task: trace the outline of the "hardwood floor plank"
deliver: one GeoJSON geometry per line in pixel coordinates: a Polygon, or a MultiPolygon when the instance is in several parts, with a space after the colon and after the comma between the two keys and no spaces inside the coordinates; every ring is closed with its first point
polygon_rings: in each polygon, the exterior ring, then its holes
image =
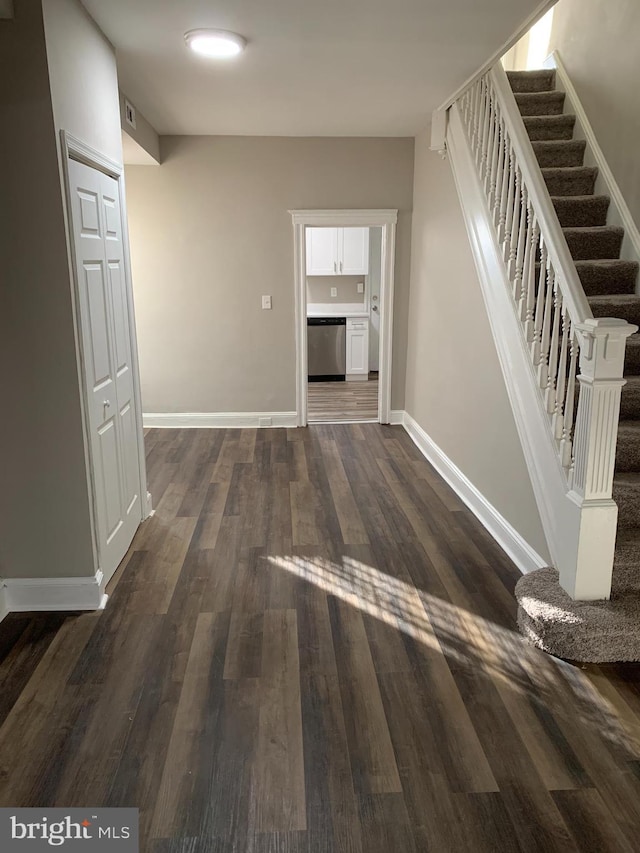
{"type": "Polygon", "coordinates": [[[358,610],[331,597],[328,603],[345,720],[355,788],[361,794],[400,793],[402,789],[381,696],[363,622],[358,610]]]}
{"type": "Polygon", "coordinates": [[[306,829],[306,809],[298,647],[296,612],[292,610],[267,610],[264,615],[262,664],[260,683],[260,709],[257,747],[253,768],[250,825],[255,832],[286,832],[306,829]]]}
{"type": "Polygon", "coordinates": [[[335,441],[323,441],[322,446],[322,453],[327,472],[332,498],[339,521],[343,540],[345,544],[368,544],[369,540],[361,519],[336,446],[335,441]]]}

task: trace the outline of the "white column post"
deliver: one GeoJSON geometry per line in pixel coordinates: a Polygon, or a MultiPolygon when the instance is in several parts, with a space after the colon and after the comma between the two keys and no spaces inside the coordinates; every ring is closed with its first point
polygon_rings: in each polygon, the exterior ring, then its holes
{"type": "Polygon", "coordinates": [[[575,326],[580,340],[580,392],[574,439],[574,460],[572,490],[569,495],[579,509],[575,563],[561,567],[560,584],[572,598],[586,600],[608,599],[610,595],[618,509],[612,498],[612,490],[620,406],[626,338],[639,328],[624,321],[610,318],[596,318],[575,326]]]}

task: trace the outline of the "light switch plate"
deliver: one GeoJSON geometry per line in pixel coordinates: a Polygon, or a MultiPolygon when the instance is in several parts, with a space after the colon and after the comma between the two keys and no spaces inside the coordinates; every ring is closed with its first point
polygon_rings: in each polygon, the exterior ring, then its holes
{"type": "Polygon", "coordinates": [[[337,297],[337,287],[331,287],[331,297],[337,297]]]}
{"type": "Polygon", "coordinates": [[[358,282],[357,285],[357,292],[360,293],[364,293],[364,282],[358,282]]]}
{"type": "Polygon", "coordinates": [[[263,295],[262,298],[262,309],[265,310],[270,310],[272,307],[272,299],[270,295],[263,295]]]}

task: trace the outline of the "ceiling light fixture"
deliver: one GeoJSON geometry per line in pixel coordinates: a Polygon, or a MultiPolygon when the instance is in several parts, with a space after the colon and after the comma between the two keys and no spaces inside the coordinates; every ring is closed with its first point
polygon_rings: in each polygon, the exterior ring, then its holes
{"type": "Polygon", "coordinates": [[[236,33],[214,29],[196,29],[185,32],[185,40],[188,46],[196,53],[212,58],[230,58],[236,56],[242,52],[247,44],[246,39],[236,33]]]}

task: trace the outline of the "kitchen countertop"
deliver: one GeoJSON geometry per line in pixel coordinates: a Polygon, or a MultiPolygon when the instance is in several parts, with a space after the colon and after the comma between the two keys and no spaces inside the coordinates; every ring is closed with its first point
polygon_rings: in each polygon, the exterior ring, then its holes
{"type": "Polygon", "coordinates": [[[369,312],[365,310],[362,305],[344,304],[307,304],[307,318],[334,317],[369,318],[369,312]]]}

